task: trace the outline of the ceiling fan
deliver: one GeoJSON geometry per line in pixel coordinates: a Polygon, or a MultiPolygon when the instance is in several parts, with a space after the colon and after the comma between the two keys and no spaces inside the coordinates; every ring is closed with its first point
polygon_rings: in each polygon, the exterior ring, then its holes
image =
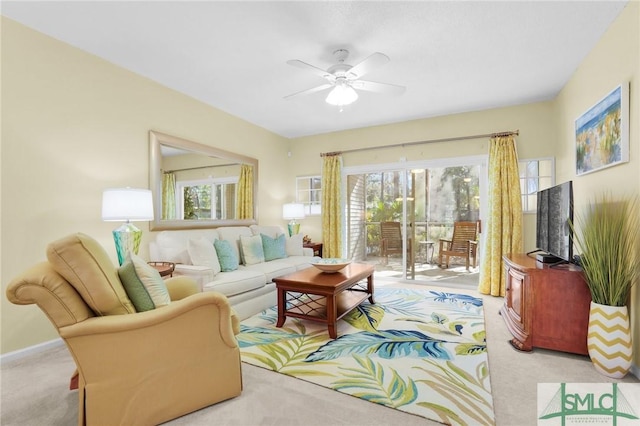
{"type": "Polygon", "coordinates": [[[402,94],[406,88],[398,85],[361,80],[361,77],[389,61],[389,57],[379,52],[375,52],[353,67],[345,63],[350,51],[344,49],[339,49],[333,52],[337,63],[326,70],[322,69],[299,60],[288,60],[287,64],[308,70],[325,79],[327,83],[286,96],[285,99],[290,99],[298,96],[310,94],[332,88],[326,99],[327,103],[342,107],[355,101],[359,97],[355,89],[386,94],[402,94]]]}

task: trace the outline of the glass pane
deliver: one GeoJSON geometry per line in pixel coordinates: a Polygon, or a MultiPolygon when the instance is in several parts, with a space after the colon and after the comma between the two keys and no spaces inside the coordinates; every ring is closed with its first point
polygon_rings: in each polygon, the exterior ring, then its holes
{"type": "Polygon", "coordinates": [[[195,186],[185,186],[183,190],[184,203],[183,208],[183,219],[188,220],[192,220],[211,219],[211,193],[212,189],[211,185],[199,185],[195,186]]]}
{"type": "Polygon", "coordinates": [[[552,186],[552,177],[548,176],[550,177],[542,177],[539,179],[540,183],[539,188],[541,189],[540,190],[548,188],[552,186]]]}
{"type": "Polygon", "coordinates": [[[546,160],[540,160],[539,163],[539,175],[542,176],[552,176],[553,174],[553,161],[550,159],[546,160]]]}
{"type": "Polygon", "coordinates": [[[307,191],[299,191],[298,193],[297,200],[298,202],[308,204],[310,201],[310,193],[307,191]]]}
{"type": "Polygon", "coordinates": [[[296,184],[297,186],[298,191],[301,192],[308,191],[310,188],[310,180],[307,178],[297,178],[296,184]]]}

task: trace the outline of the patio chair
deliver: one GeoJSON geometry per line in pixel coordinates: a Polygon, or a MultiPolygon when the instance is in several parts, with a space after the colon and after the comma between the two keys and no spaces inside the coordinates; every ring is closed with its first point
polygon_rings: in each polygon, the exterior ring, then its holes
{"type": "Polygon", "coordinates": [[[449,268],[449,263],[450,257],[457,257],[464,258],[466,269],[469,270],[471,260],[475,269],[477,260],[477,244],[480,222],[464,222],[460,221],[454,223],[453,235],[451,239],[439,239],[439,266],[442,268],[444,256],[446,268],[449,268]]]}
{"type": "MultiPolygon", "coordinates": [[[[402,255],[402,234],[400,222],[390,222],[380,222],[380,249],[381,257],[384,257],[386,262],[388,263],[388,256],[396,254],[402,255]]],[[[412,254],[411,238],[407,238],[407,264],[411,264],[411,252],[412,254]]]]}

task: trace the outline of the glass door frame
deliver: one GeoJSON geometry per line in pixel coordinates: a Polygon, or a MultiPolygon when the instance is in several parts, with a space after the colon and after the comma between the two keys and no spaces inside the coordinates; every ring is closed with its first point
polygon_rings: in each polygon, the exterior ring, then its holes
{"type": "MultiPolygon", "coordinates": [[[[408,207],[407,198],[408,194],[407,175],[414,169],[421,169],[455,167],[463,165],[478,165],[480,169],[479,178],[480,200],[480,219],[487,218],[488,202],[488,155],[454,157],[408,161],[401,161],[393,163],[371,164],[343,167],[341,173],[342,238],[342,253],[348,253],[348,243],[349,219],[347,213],[347,176],[354,175],[382,172],[401,172],[402,184],[401,192],[403,199],[402,219],[403,251],[402,261],[403,267],[403,280],[413,282],[407,278],[409,271],[407,267],[407,223],[408,207]]],[[[483,248],[484,233],[480,233],[479,245],[483,248]]]]}

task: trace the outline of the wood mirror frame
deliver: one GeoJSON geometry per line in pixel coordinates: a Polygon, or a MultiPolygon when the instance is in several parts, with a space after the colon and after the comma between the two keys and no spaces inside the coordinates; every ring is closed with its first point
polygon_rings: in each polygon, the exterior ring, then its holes
{"type": "Polygon", "coordinates": [[[238,154],[154,131],[149,131],[150,151],[150,162],[149,175],[154,207],[154,220],[150,222],[150,230],[154,231],[180,229],[188,229],[211,228],[225,226],[248,226],[257,223],[258,159],[238,154]],[[222,219],[188,220],[162,220],[162,146],[173,148],[209,157],[214,157],[230,161],[239,164],[247,164],[253,166],[253,219],[222,219]]]}

